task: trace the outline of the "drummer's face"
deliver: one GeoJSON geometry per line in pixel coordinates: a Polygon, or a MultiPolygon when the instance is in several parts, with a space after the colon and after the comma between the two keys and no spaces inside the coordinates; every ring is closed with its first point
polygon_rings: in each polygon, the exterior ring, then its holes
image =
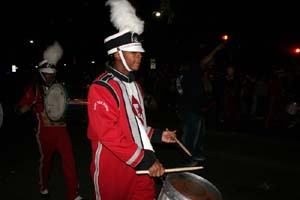
{"type": "Polygon", "coordinates": [[[46,84],[49,84],[55,79],[56,73],[43,73],[44,76],[46,81],[46,84]]]}

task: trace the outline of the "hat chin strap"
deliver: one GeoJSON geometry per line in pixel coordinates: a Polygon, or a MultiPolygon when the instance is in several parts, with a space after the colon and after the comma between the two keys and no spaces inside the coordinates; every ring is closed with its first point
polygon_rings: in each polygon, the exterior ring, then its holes
{"type": "Polygon", "coordinates": [[[49,83],[47,83],[47,81],[45,77],[42,72],[39,71],[40,75],[44,81],[45,84],[47,85],[51,85],[51,83],[55,80],[53,80],[49,83]]]}
{"type": "Polygon", "coordinates": [[[120,56],[122,62],[127,71],[132,72],[130,71],[134,71],[130,68],[128,67],[130,66],[128,66],[122,52],[118,47],[118,52],[120,56]]]}
{"type": "Polygon", "coordinates": [[[40,75],[46,84],[46,82],[47,82],[45,77],[41,71],[39,71],[40,75]]]}

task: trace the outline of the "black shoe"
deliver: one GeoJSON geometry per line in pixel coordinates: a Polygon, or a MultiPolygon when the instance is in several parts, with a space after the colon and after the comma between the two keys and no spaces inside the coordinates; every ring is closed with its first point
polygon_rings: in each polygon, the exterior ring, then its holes
{"type": "Polygon", "coordinates": [[[43,199],[49,199],[50,198],[50,194],[46,188],[45,190],[41,191],[40,192],[40,197],[43,199]]]}
{"type": "Polygon", "coordinates": [[[191,167],[200,166],[200,162],[196,160],[191,159],[191,160],[184,165],[187,167],[191,167]]]}
{"type": "Polygon", "coordinates": [[[184,161],[179,164],[179,167],[189,167],[202,166],[202,162],[200,161],[195,160],[191,158],[187,159],[189,160],[184,161]]]}
{"type": "Polygon", "coordinates": [[[88,199],[81,196],[77,196],[74,200],[88,200],[88,199]]]}
{"type": "Polygon", "coordinates": [[[206,157],[203,155],[199,155],[201,156],[192,157],[193,160],[197,161],[202,162],[206,160],[206,157]]]}

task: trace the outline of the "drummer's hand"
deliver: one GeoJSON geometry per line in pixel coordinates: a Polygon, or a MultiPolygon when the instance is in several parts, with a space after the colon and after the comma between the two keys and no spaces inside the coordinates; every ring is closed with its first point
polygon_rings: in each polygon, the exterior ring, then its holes
{"type": "Polygon", "coordinates": [[[25,106],[21,106],[17,108],[19,112],[23,114],[29,111],[30,110],[30,106],[28,105],[23,105],[25,106]]]}
{"type": "Polygon", "coordinates": [[[163,175],[165,171],[165,170],[161,163],[160,163],[157,159],[149,169],[149,176],[152,177],[159,177],[163,175]]]}
{"type": "Polygon", "coordinates": [[[164,131],[163,130],[162,137],[162,141],[166,143],[174,143],[176,142],[175,137],[176,139],[176,129],[175,131],[171,131],[167,129],[164,131]]]}

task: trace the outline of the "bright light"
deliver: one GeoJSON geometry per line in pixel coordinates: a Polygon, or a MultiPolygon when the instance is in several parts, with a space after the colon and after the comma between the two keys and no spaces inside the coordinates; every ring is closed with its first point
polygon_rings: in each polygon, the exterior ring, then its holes
{"type": "Polygon", "coordinates": [[[67,66],[67,64],[62,64],[65,66],[67,66]]]}
{"type": "Polygon", "coordinates": [[[157,11],[155,11],[154,10],[153,15],[158,18],[161,17],[161,12],[157,11]]]}
{"type": "Polygon", "coordinates": [[[29,43],[32,44],[34,43],[34,40],[30,40],[29,43]]]}
{"type": "Polygon", "coordinates": [[[222,35],[222,40],[226,41],[230,38],[229,37],[228,35],[222,35]]]}
{"type": "Polygon", "coordinates": [[[294,51],[294,53],[299,54],[300,52],[300,48],[295,48],[294,51]]]}
{"type": "Polygon", "coordinates": [[[95,61],[91,61],[92,64],[95,64],[95,61]]]}
{"type": "Polygon", "coordinates": [[[18,68],[16,65],[12,65],[12,72],[16,72],[18,68]]]}

